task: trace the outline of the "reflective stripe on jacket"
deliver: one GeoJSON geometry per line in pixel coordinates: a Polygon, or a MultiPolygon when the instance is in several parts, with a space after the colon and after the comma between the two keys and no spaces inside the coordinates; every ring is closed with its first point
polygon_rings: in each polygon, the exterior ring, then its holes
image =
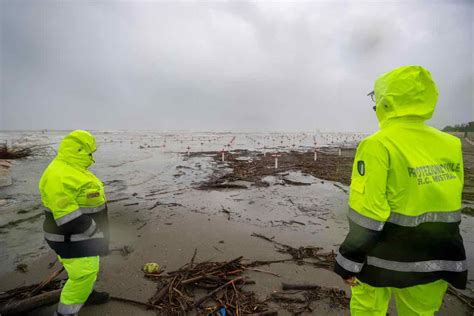
{"type": "Polygon", "coordinates": [[[467,280],[467,269],[465,251],[459,229],[461,218],[461,197],[463,186],[463,163],[460,139],[437,130],[424,124],[424,120],[430,118],[434,110],[437,98],[437,90],[428,71],[418,66],[405,66],[380,77],[375,83],[376,109],[381,129],[360,143],[354,161],[349,200],[349,219],[350,231],[339,250],[335,271],[344,278],[356,276],[362,281],[376,287],[395,287],[400,288],[423,284],[443,279],[458,288],[465,288],[467,280]]]}
{"type": "Polygon", "coordinates": [[[89,132],[77,130],[73,132],[64,138],[60,145],[57,156],[46,169],[40,181],[39,187],[45,211],[44,231],[46,240],[52,249],[63,258],[76,258],[90,256],[104,255],[108,253],[109,235],[107,208],[103,184],[98,178],[87,169],[93,162],[92,154],[95,150],[95,140],[89,132]]]}

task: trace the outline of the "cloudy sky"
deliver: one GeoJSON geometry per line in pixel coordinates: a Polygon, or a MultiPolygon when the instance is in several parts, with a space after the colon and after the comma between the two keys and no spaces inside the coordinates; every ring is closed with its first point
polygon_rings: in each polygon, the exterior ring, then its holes
{"type": "Polygon", "coordinates": [[[473,1],[239,1],[46,1],[0,0],[1,54],[0,129],[75,129],[240,130],[275,130],[372,131],[377,129],[377,122],[366,94],[372,90],[374,78],[402,64],[420,64],[429,69],[439,87],[440,95],[437,111],[430,123],[436,127],[474,120],[473,1]]]}

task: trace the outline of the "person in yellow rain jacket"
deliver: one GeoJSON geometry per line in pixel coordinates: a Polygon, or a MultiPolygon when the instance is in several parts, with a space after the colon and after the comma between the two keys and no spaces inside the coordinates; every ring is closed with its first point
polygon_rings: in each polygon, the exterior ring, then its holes
{"type": "Polygon", "coordinates": [[[461,218],[461,197],[463,186],[463,162],[460,140],[423,123],[432,117],[438,99],[438,91],[429,71],[419,66],[403,66],[381,76],[376,80],[373,92],[369,94],[375,102],[375,109],[381,130],[362,141],[358,146],[354,162],[350,190],[348,215],[350,231],[340,247],[336,261],[335,272],[353,286],[350,307],[352,315],[385,315],[393,293],[399,315],[432,315],[439,310],[448,284],[460,289],[465,289],[467,280],[467,268],[465,251],[459,229],[461,218]]]}
{"type": "Polygon", "coordinates": [[[107,207],[103,184],[94,174],[87,170],[94,162],[93,155],[96,149],[95,139],[89,132],[81,130],[75,130],[65,137],[60,144],[57,156],[50,164],[43,174],[39,183],[39,188],[45,210],[44,230],[45,238],[50,247],[56,252],[68,275],[68,279],[62,290],[58,307],[55,315],[76,315],[84,304],[99,304],[108,301],[109,297],[108,293],[93,290],[99,268],[99,256],[108,254],[109,235],[107,207]]]}

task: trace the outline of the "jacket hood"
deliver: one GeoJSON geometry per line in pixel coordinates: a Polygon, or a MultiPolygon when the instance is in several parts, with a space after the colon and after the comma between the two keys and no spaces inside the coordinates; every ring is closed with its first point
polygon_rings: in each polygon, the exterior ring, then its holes
{"type": "Polygon", "coordinates": [[[65,137],[61,142],[58,151],[57,158],[70,164],[76,166],[88,169],[94,162],[92,154],[96,151],[96,144],[94,136],[88,132],[84,130],[75,130],[65,137]]]}
{"type": "Polygon", "coordinates": [[[402,66],[380,76],[375,83],[374,90],[376,101],[376,114],[381,128],[389,119],[404,117],[409,117],[423,121],[430,119],[435,109],[438,97],[438,91],[429,71],[420,66],[402,66]]]}

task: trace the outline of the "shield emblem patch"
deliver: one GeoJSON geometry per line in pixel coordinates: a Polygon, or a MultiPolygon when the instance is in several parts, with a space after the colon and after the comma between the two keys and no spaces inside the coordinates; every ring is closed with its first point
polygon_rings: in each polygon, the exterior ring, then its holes
{"type": "Polygon", "coordinates": [[[365,165],[364,160],[363,162],[362,160],[357,162],[357,167],[358,173],[362,176],[366,175],[365,174],[365,165]]]}

